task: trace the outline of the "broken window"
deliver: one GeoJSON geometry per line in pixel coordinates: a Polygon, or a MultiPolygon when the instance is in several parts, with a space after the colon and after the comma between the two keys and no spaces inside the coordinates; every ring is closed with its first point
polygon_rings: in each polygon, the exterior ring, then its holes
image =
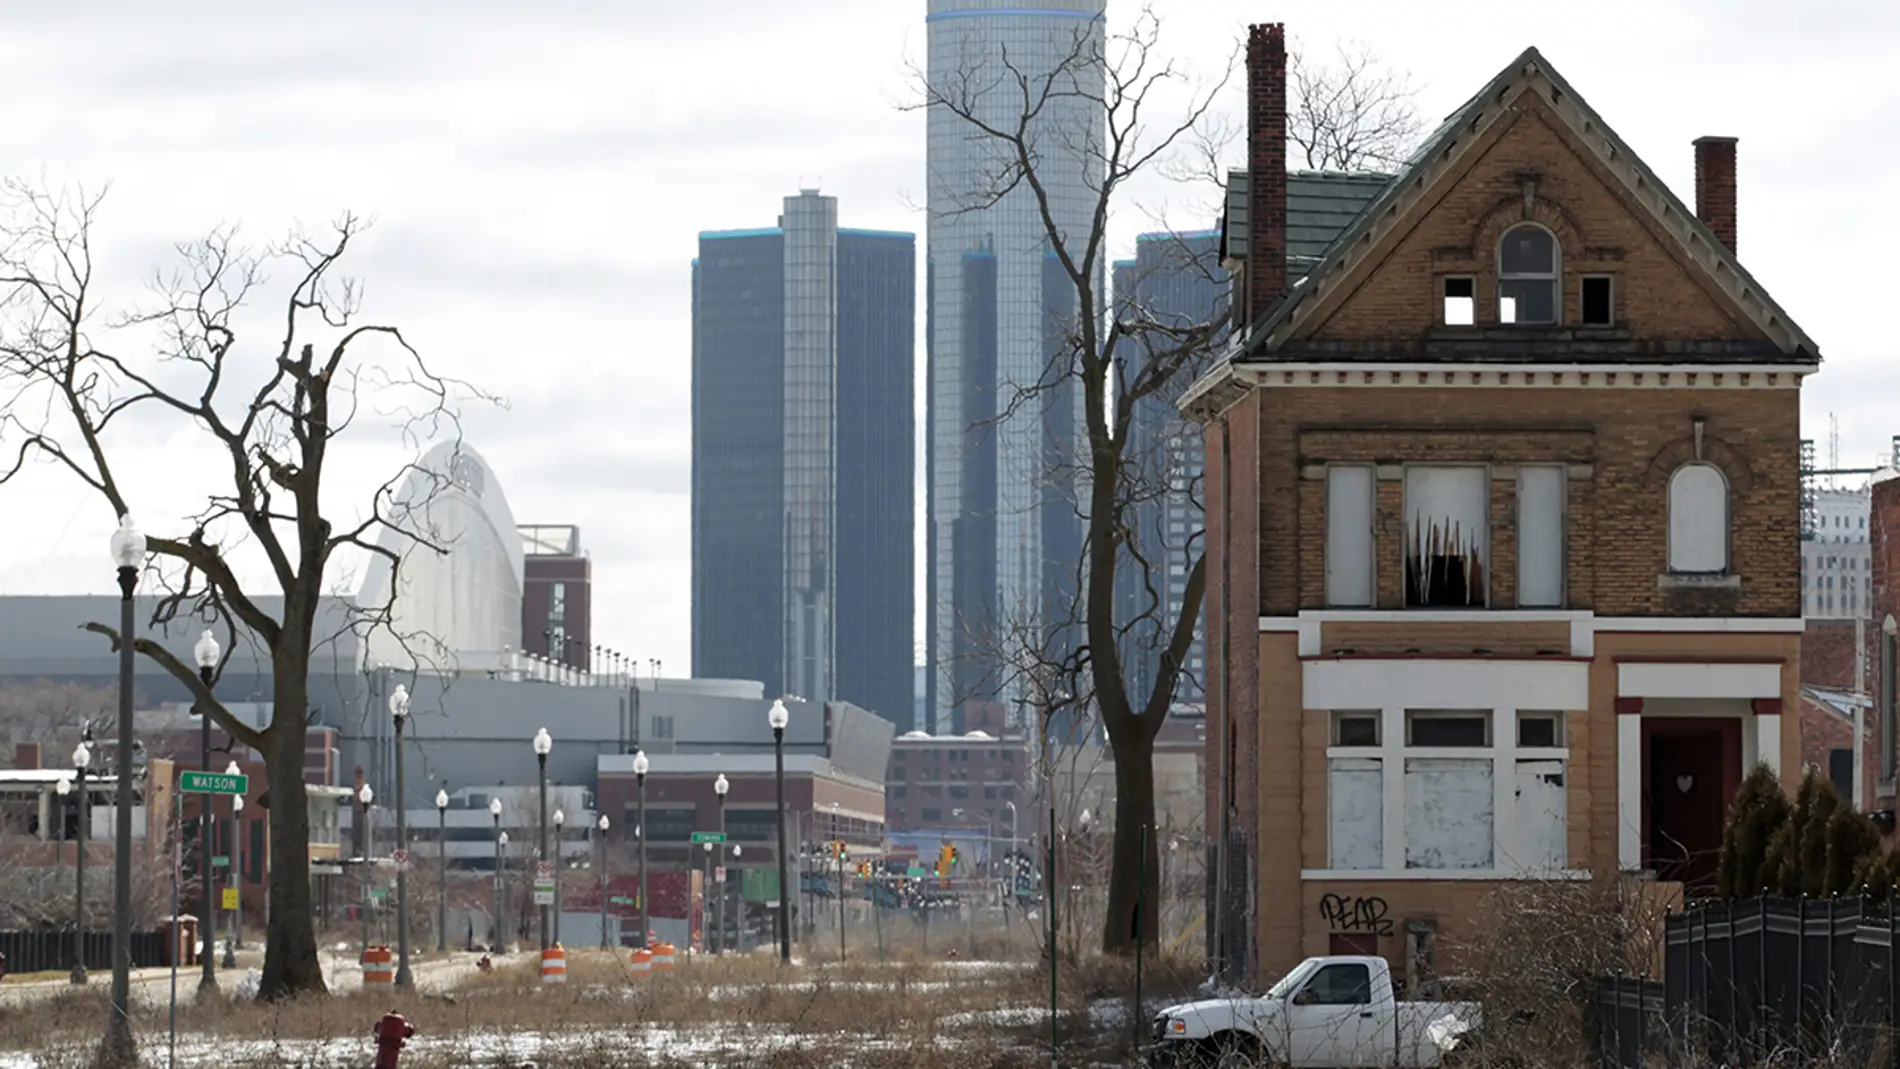
{"type": "Polygon", "coordinates": [[[1518,607],[1560,607],[1564,602],[1564,528],[1565,468],[1554,465],[1524,466],[1519,469],[1517,507],[1518,533],[1518,607]]]}
{"type": "Polygon", "coordinates": [[[1584,276],[1581,281],[1580,300],[1581,323],[1586,326],[1609,327],[1614,325],[1613,285],[1611,276],[1584,276]]]}
{"type": "Polygon", "coordinates": [[[1475,279],[1467,276],[1454,276],[1442,278],[1443,322],[1449,326],[1470,326],[1475,324],[1475,279]]]}
{"type": "Polygon", "coordinates": [[[1728,538],[1729,516],[1728,487],[1724,475],[1712,465],[1693,461],[1677,469],[1668,484],[1668,571],[1682,574],[1722,574],[1728,571],[1728,538]]]}
{"type": "Polygon", "coordinates": [[[1413,467],[1406,470],[1405,489],[1406,526],[1404,551],[1407,608],[1482,607],[1486,604],[1489,495],[1488,470],[1480,466],[1413,467]]]}
{"type": "Polygon", "coordinates": [[[1373,567],[1374,469],[1370,466],[1334,466],[1327,469],[1326,603],[1330,606],[1371,607],[1374,599],[1373,567]]]}
{"type": "Polygon", "coordinates": [[[1383,760],[1376,757],[1330,758],[1329,766],[1329,867],[1336,869],[1380,869],[1384,867],[1384,791],[1383,760]]]}
{"type": "Polygon", "coordinates": [[[1526,223],[1513,228],[1504,234],[1499,247],[1499,322],[1507,324],[1546,325],[1558,322],[1558,247],[1554,236],[1541,226],[1526,223]]]}
{"type": "Polygon", "coordinates": [[[1404,769],[1406,824],[1405,866],[1409,869],[1491,869],[1494,862],[1494,760],[1488,755],[1481,758],[1406,758],[1404,769]]]}

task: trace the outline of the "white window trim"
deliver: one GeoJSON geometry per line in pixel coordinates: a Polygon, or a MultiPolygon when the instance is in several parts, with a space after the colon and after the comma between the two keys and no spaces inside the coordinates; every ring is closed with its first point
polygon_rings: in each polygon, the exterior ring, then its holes
{"type": "MultiPolygon", "coordinates": [[[[1377,758],[1381,760],[1384,845],[1381,867],[1374,869],[1303,869],[1302,879],[1447,879],[1478,880],[1587,879],[1587,871],[1568,868],[1552,872],[1497,865],[1487,870],[1407,868],[1406,863],[1404,762],[1408,758],[1490,759],[1493,763],[1493,861],[1502,862],[1517,843],[1518,803],[1515,795],[1517,763],[1522,760],[1552,760],[1565,762],[1567,791],[1572,772],[1570,747],[1519,747],[1515,739],[1518,712],[1565,715],[1564,738],[1570,738],[1569,711],[1540,707],[1499,707],[1491,709],[1491,747],[1411,747],[1404,745],[1407,711],[1405,705],[1388,705],[1381,710],[1381,745],[1374,747],[1327,747],[1327,761],[1337,758],[1377,758]],[[1509,725],[1509,731],[1500,731],[1500,724],[1509,725]]],[[[1565,854],[1568,858],[1568,831],[1577,814],[1567,811],[1565,854]]],[[[1330,840],[1331,807],[1328,797],[1328,844],[1330,840]]],[[[1332,713],[1327,714],[1330,739],[1332,713]]]]}

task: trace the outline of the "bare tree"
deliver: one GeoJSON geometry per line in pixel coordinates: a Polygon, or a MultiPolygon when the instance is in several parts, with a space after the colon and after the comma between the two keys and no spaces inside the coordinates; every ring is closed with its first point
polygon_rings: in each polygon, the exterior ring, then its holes
{"type": "MultiPolygon", "coordinates": [[[[95,274],[93,230],[101,199],[96,193],[47,191],[11,181],[0,189],[0,288],[6,317],[0,328],[0,435],[12,456],[0,479],[12,480],[31,459],[50,460],[93,491],[121,518],[132,510],[116,464],[157,426],[195,430],[222,459],[219,486],[176,534],[148,535],[147,583],[162,591],[150,625],[159,632],[197,617],[223,625],[226,663],[241,641],[261,650],[272,675],[273,714],[261,730],[231,714],[191,667],[150,637],[134,638],[134,649],[172,675],[235,740],[260,752],[267,768],[271,870],[266,956],[258,997],[270,1000],[324,989],[313,927],[308,860],[309,823],[303,779],[312,653],[344,632],[389,628],[396,581],[385,603],[344,605],[345,623],[324,634],[326,574],[342,553],[382,555],[398,570],[407,551],[443,551],[443,541],[429,528],[414,485],[446,486],[446,478],[411,463],[376,492],[361,522],[337,523],[320,502],[334,447],[362,416],[381,416],[406,445],[457,429],[456,402],[479,394],[433,371],[394,326],[355,323],[361,290],[338,266],[366,223],[347,214],[322,233],[295,232],[281,244],[254,250],[227,228],[178,246],[179,266],[153,276],[150,305],[105,317],[95,274]],[[248,301],[264,292],[273,265],[292,279],[277,316],[282,334],[255,347],[241,344],[237,327],[248,301]],[[262,556],[270,577],[262,593],[239,577],[244,552],[262,556]],[[392,531],[400,551],[381,544],[392,531]]],[[[121,638],[111,626],[86,624],[119,647],[121,638]]]]}
{"type": "Polygon", "coordinates": [[[1287,138],[1303,153],[1306,167],[1317,170],[1356,172],[1397,169],[1417,144],[1422,127],[1414,103],[1415,89],[1406,75],[1387,68],[1376,52],[1362,44],[1341,42],[1334,63],[1317,63],[1306,53],[1296,51],[1290,58],[1292,108],[1287,117],[1287,138]]]}
{"type": "MultiPolygon", "coordinates": [[[[1159,22],[1146,11],[1126,33],[1083,28],[1053,64],[1001,50],[921,81],[924,107],[953,115],[991,162],[982,188],[960,192],[959,212],[982,212],[1009,201],[1036,213],[1049,254],[1059,265],[1073,312],[1038,382],[1012,384],[1013,394],[998,398],[1001,423],[1052,402],[1078,406],[1082,429],[1051,485],[1069,491],[1084,532],[1073,608],[1051,604],[1020,624],[1028,638],[1002,670],[1015,692],[1035,688],[1040,713],[1046,720],[1064,705],[1091,710],[1104,729],[1115,763],[1115,818],[1102,946],[1115,954],[1134,949],[1138,904],[1159,899],[1154,824],[1153,746],[1193,639],[1206,578],[1198,547],[1191,554],[1184,594],[1165,631],[1158,671],[1145,693],[1131,694],[1123,654],[1137,621],[1118,616],[1116,590],[1125,563],[1149,564],[1131,537],[1136,506],[1152,490],[1129,446],[1139,410],[1211,364],[1220,327],[1212,322],[1177,323],[1109,305],[1104,283],[1111,212],[1124,185],[1192,144],[1235,64],[1202,85],[1159,52],[1159,22]],[[1063,183],[1079,171],[1090,197],[1078,212],[1060,203],[1063,183]],[[1184,93],[1181,111],[1170,119],[1153,114],[1164,93],[1184,93]],[[1105,125],[1064,123],[1078,106],[1105,117],[1105,125]]],[[[1157,596],[1135,617],[1160,621],[1173,607],[1157,596]]],[[[1156,925],[1141,924],[1143,939],[1153,944],[1156,925]]]]}
{"type": "MultiPolygon", "coordinates": [[[[1005,383],[989,425],[999,433],[1054,406],[1074,406],[1081,418],[1072,446],[1049,465],[1048,486],[1072,505],[1084,531],[1069,604],[1042,602],[987,625],[990,634],[976,643],[993,661],[988,686],[1017,695],[1046,721],[1074,710],[1098,719],[1115,761],[1114,827],[1102,944],[1116,954],[1159,936],[1151,903],[1159,902],[1154,742],[1183,677],[1206,590],[1203,537],[1171,538],[1141,521],[1145,511],[1171,495],[1199,504],[1199,480],[1170,450],[1171,405],[1185,388],[1216,361],[1225,342],[1226,312],[1217,304],[1204,319],[1160,314],[1107,289],[1108,227],[1127,185],[1147,170],[1174,178],[1219,176],[1218,158],[1229,136],[1212,107],[1236,69],[1237,51],[1212,78],[1198,80],[1160,54],[1158,19],[1145,9],[1126,32],[1082,29],[1060,57],[1014,56],[1006,49],[968,57],[954,70],[919,75],[923,107],[953,117],[988,165],[974,189],[951,191],[956,215],[1007,207],[1030,211],[1039,222],[1047,253],[1060,267],[1073,314],[1037,381],[1005,383]],[[1090,196],[1078,211],[1063,188],[1079,172],[1090,196]],[[1072,121],[1078,102],[1104,124],[1072,121]],[[1181,577],[1164,592],[1164,571],[1181,577]]],[[[1304,66],[1296,77],[1297,116],[1288,123],[1313,167],[1360,169],[1399,160],[1418,130],[1405,81],[1384,72],[1368,52],[1342,50],[1343,68],[1304,66]]],[[[1177,239],[1160,271],[1227,284],[1210,251],[1177,239]]]]}

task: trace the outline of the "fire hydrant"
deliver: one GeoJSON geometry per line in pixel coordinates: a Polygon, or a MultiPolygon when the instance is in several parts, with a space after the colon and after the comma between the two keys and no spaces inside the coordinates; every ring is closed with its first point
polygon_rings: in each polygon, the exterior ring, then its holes
{"type": "Polygon", "coordinates": [[[392,1011],[382,1017],[372,1031],[377,1043],[377,1054],[374,1069],[398,1069],[399,1058],[406,1040],[415,1036],[415,1028],[399,1013],[392,1011]]]}

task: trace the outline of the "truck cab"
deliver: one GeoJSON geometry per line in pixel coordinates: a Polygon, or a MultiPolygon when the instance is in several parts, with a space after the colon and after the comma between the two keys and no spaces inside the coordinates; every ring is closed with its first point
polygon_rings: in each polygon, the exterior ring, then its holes
{"type": "Polygon", "coordinates": [[[1469,1003],[1399,1001],[1385,959],[1371,956],[1325,956],[1306,959],[1259,997],[1202,1000],[1166,1008],[1156,1017],[1149,1065],[1169,1069],[1224,1069],[1261,1064],[1282,1064],[1294,1069],[1429,1069],[1438,1065],[1460,1036],[1478,1024],[1479,1007],[1469,1003]]]}

